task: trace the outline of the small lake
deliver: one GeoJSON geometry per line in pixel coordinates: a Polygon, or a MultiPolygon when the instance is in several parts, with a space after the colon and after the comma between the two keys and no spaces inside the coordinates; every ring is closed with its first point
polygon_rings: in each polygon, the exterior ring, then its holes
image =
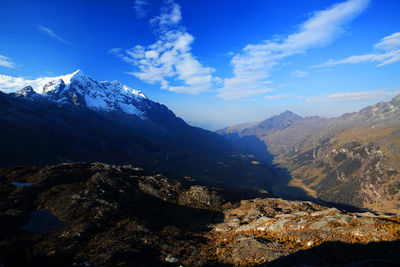
{"type": "Polygon", "coordinates": [[[13,182],[9,183],[17,187],[26,186],[28,187],[32,185],[32,183],[24,183],[13,182]]]}
{"type": "Polygon", "coordinates": [[[30,214],[30,218],[27,224],[20,228],[21,229],[29,232],[38,233],[43,233],[55,231],[64,228],[67,224],[56,217],[51,210],[46,209],[42,209],[34,212],[30,214]]]}

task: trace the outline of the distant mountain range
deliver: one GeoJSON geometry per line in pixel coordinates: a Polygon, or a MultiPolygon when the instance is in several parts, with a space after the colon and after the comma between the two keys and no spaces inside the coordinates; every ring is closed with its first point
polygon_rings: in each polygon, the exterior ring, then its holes
{"type": "Polygon", "coordinates": [[[279,196],[294,199],[312,199],[363,207],[381,211],[400,212],[400,95],[389,102],[380,103],[337,118],[303,117],[287,111],[263,121],[229,127],[215,133],[199,128],[190,126],[165,106],[149,99],[141,92],[130,88],[118,82],[98,82],[79,70],[71,74],[30,80],[1,75],[2,87],[8,82],[10,91],[21,85],[21,90],[11,93],[0,92],[0,166],[35,165],[41,166],[63,162],[92,162],[99,161],[114,164],[134,164],[154,171],[182,177],[212,186],[222,187],[252,196],[279,196]]]}
{"type": "Polygon", "coordinates": [[[239,188],[267,188],[275,175],[270,169],[252,164],[252,159],[233,156],[238,149],[224,138],[215,133],[188,125],[164,105],[150,100],[141,92],[130,88],[118,82],[98,82],[79,70],[71,74],[55,77],[50,77],[28,80],[2,75],[1,79],[8,92],[19,86],[25,86],[12,94],[0,92],[0,124],[3,128],[0,132],[0,166],[37,165],[57,164],[61,162],[98,161],[115,164],[133,164],[154,170],[180,176],[190,176],[212,185],[227,185],[239,188]]]}
{"type": "Polygon", "coordinates": [[[387,102],[379,103],[365,108],[357,112],[345,114],[337,118],[328,119],[319,117],[310,117],[304,118],[289,111],[284,112],[261,122],[237,125],[223,129],[217,132],[234,143],[241,145],[243,149],[253,153],[266,162],[277,164],[288,171],[290,178],[289,186],[300,187],[311,196],[330,202],[344,203],[360,207],[364,207],[387,212],[400,212],[400,95],[387,102]]]}

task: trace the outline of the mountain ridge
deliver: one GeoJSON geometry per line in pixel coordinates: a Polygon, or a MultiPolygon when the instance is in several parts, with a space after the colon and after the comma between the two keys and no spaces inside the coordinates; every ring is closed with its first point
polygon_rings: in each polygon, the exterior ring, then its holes
{"type": "Polygon", "coordinates": [[[400,95],[387,102],[381,102],[364,108],[357,112],[350,113],[334,118],[307,117],[296,121],[284,128],[275,127],[267,128],[260,127],[261,122],[257,124],[234,126],[223,129],[217,132],[232,142],[242,146],[248,153],[252,152],[260,158],[266,160],[271,164],[277,164],[288,171],[291,178],[288,185],[302,188],[312,196],[323,200],[343,203],[375,210],[400,213],[400,187],[396,181],[400,178],[400,139],[398,134],[400,130],[400,95]],[[256,147],[253,143],[261,143],[264,148],[256,147]]]}
{"type": "Polygon", "coordinates": [[[36,79],[35,89],[30,85],[34,92],[55,102],[60,103],[72,103],[75,105],[82,105],[94,110],[118,111],[136,115],[141,118],[145,118],[143,116],[148,103],[142,103],[148,98],[141,92],[128,87],[116,81],[111,82],[107,81],[98,82],[78,69],[78,70],[70,74],[54,77],[49,77],[36,79]]]}

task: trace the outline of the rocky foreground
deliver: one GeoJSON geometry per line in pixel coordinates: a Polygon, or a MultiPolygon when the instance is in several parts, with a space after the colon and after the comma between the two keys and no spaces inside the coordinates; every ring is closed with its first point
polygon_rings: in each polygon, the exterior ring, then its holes
{"type": "Polygon", "coordinates": [[[132,166],[114,166],[98,163],[72,163],[42,168],[28,167],[0,169],[0,265],[9,266],[217,266],[225,265],[252,266],[265,264],[275,266],[307,265],[318,266],[398,266],[400,262],[400,218],[372,213],[351,213],[318,205],[311,202],[291,201],[270,198],[266,199],[239,200],[222,191],[197,184],[191,179],[172,180],[162,175],[154,175],[132,166]]]}

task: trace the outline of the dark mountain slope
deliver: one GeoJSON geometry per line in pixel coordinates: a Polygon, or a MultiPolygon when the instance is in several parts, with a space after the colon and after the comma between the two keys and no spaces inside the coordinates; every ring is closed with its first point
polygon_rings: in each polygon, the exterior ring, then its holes
{"type": "Polygon", "coordinates": [[[145,167],[149,167],[156,172],[169,173],[176,176],[186,176],[214,186],[234,187],[236,190],[257,193],[260,188],[269,191],[268,186],[275,177],[274,171],[264,166],[253,164],[251,157],[236,157],[237,148],[218,134],[188,125],[164,105],[150,100],[140,92],[125,87],[117,82],[98,82],[78,71],[72,74],[51,79],[46,78],[46,83],[42,89],[27,87],[16,93],[8,94],[0,93],[0,124],[3,128],[0,132],[0,166],[33,165],[44,165],[65,162],[89,162],[100,161],[115,164],[135,164],[145,167]]]}
{"type": "Polygon", "coordinates": [[[76,161],[84,160],[86,161],[101,160],[109,162],[121,162],[138,161],[142,163],[150,163],[150,159],[165,158],[168,153],[187,150],[212,154],[221,153],[232,154],[232,148],[224,139],[213,133],[199,128],[189,126],[164,105],[150,100],[141,92],[129,88],[117,82],[98,82],[79,70],[71,74],[50,78],[42,78],[27,82],[35,85],[35,90],[29,86],[16,93],[6,95],[2,93],[0,100],[1,124],[5,130],[1,133],[4,141],[0,164],[43,164],[54,163],[61,159],[76,161]]]}

